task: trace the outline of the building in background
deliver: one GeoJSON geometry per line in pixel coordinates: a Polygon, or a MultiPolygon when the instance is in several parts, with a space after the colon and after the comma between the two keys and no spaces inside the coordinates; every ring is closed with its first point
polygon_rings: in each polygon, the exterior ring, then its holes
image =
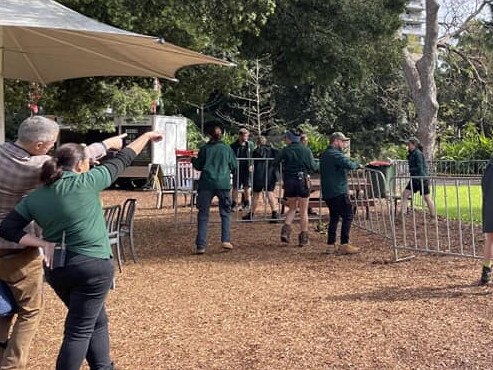
{"type": "Polygon", "coordinates": [[[405,12],[400,16],[403,21],[403,27],[401,31],[402,37],[408,41],[408,50],[412,53],[421,54],[424,45],[425,29],[425,24],[426,20],[424,0],[411,0],[406,7],[405,12]]]}

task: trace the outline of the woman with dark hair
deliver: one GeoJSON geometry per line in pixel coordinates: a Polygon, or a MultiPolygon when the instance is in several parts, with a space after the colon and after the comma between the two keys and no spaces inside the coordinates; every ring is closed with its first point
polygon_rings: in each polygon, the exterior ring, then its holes
{"type": "MultiPolygon", "coordinates": [[[[0,236],[23,245],[33,245],[33,237],[26,234],[22,229],[34,219],[42,228],[44,240],[53,243],[64,243],[66,250],[66,257],[54,268],[45,270],[47,281],[67,307],[68,311],[65,323],[64,338],[56,363],[56,370],[79,370],[85,357],[91,369],[114,369],[109,353],[108,321],[105,308],[105,300],[113,281],[114,265],[100,199],[100,192],[109,186],[142,150],[149,140],[158,141],[162,139],[162,134],[158,132],[148,132],[138,138],[121,151],[113,158],[90,170],[89,163],[84,147],[78,144],[66,144],[57,149],[52,159],[45,162],[42,168],[41,178],[45,185],[21,200],[0,226],[0,236]]],[[[53,256],[47,255],[47,260],[53,256]]],[[[37,243],[44,242],[38,239],[37,243]]]]}
{"type": "Polygon", "coordinates": [[[407,140],[408,154],[407,156],[411,180],[410,180],[402,194],[401,217],[404,217],[407,212],[408,200],[411,194],[418,192],[422,195],[428,207],[432,222],[436,222],[436,215],[435,206],[431,198],[430,193],[428,175],[428,171],[425,158],[422,152],[423,148],[419,140],[415,137],[412,137],[407,140]]]}
{"type": "Polygon", "coordinates": [[[290,129],[286,134],[285,138],[288,145],[281,150],[274,162],[274,166],[278,166],[282,162],[282,168],[284,195],[287,200],[288,211],[283,225],[281,231],[281,241],[285,243],[289,243],[293,223],[297,208],[299,208],[300,222],[301,231],[298,237],[298,243],[301,248],[309,244],[308,225],[308,209],[310,189],[310,174],[318,170],[311,150],[300,142],[302,131],[295,129],[290,129]]]}
{"type": "Polygon", "coordinates": [[[195,169],[201,172],[198,184],[197,204],[198,212],[198,227],[195,254],[204,254],[207,244],[207,235],[209,215],[211,202],[214,196],[217,196],[219,200],[219,209],[221,220],[221,245],[223,249],[231,250],[233,247],[230,241],[230,219],[232,200],[230,192],[231,186],[231,174],[237,167],[235,154],[231,148],[222,141],[222,128],[216,125],[207,130],[210,138],[209,142],[200,148],[197,158],[192,158],[192,163],[195,169]]]}

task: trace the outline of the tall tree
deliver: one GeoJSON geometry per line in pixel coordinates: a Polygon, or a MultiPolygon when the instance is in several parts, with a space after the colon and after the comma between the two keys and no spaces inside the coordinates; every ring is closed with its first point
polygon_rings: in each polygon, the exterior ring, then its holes
{"type": "Polygon", "coordinates": [[[424,149],[424,153],[427,159],[433,159],[436,137],[437,121],[439,106],[437,99],[437,91],[435,79],[435,74],[438,52],[438,44],[446,45],[463,32],[469,28],[474,19],[486,6],[490,1],[482,1],[468,17],[459,25],[449,29],[444,35],[439,38],[439,24],[438,20],[439,4],[438,0],[426,0],[426,21],[425,25],[426,31],[422,55],[411,54],[406,48],[404,54],[403,67],[408,85],[415,105],[417,117],[417,129],[416,133],[423,145],[424,149]]]}
{"type": "Polygon", "coordinates": [[[277,126],[275,119],[277,114],[273,94],[275,86],[271,80],[271,67],[267,58],[261,60],[257,57],[251,64],[247,71],[248,76],[244,87],[238,94],[229,94],[230,101],[227,105],[228,111],[220,109],[216,112],[220,118],[238,127],[243,127],[257,135],[261,135],[277,126]]]}

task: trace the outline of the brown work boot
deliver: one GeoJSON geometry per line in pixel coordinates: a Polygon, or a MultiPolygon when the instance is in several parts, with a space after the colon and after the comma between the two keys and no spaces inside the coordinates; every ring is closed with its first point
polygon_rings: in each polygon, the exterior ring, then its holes
{"type": "Polygon", "coordinates": [[[285,243],[289,243],[292,229],[291,225],[285,224],[282,226],[281,233],[281,241],[285,243]]]}
{"type": "Polygon", "coordinates": [[[356,254],[360,252],[360,249],[357,247],[353,246],[349,244],[342,244],[337,251],[337,254],[340,255],[345,255],[356,254]]]}
{"type": "Polygon", "coordinates": [[[310,244],[309,241],[309,235],[307,231],[301,231],[298,237],[300,247],[308,246],[310,244]]]}

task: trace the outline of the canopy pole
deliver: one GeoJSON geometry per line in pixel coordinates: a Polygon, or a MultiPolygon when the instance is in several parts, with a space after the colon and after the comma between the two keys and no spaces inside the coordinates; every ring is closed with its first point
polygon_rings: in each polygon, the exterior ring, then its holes
{"type": "Polygon", "coordinates": [[[3,76],[4,66],[4,47],[3,43],[4,41],[3,32],[3,27],[0,27],[0,143],[3,143],[5,140],[5,114],[4,103],[5,105],[4,98],[4,80],[3,76]]]}

